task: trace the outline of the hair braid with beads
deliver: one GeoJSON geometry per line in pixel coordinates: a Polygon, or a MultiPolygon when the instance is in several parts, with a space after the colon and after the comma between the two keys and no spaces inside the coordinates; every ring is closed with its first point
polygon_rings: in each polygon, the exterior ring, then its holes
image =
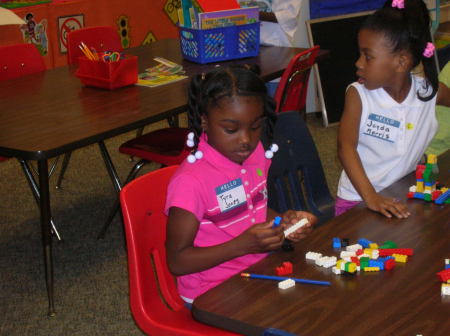
{"type": "Polygon", "coordinates": [[[216,106],[223,97],[244,96],[260,97],[264,104],[264,110],[265,122],[264,129],[268,139],[268,143],[272,143],[273,133],[273,129],[276,118],[275,109],[275,101],[268,95],[265,84],[259,76],[259,68],[255,66],[249,66],[235,65],[228,67],[218,67],[207,73],[198,74],[192,78],[188,92],[188,122],[189,128],[194,134],[194,142],[193,153],[197,150],[199,138],[203,131],[201,124],[202,116],[207,115],[210,108],[216,106]]]}

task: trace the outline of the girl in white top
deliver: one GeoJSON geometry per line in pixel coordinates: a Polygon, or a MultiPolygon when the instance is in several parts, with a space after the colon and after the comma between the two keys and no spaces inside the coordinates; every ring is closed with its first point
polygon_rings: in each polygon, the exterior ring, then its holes
{"type": "Polygon", "coordinates": [[[421,157],[437,130],[435,111],[435,104],[450,106],[450,90],[443,84],[438,82],[437,70],[433,59],[434,45],[429,41],[430,31],[430,21],[427,8],[423,0],[388,0],[382,8],[373,14],[363,23],[358,35],[360,56],[356,63],[358,80],[347,89],[343,116],[341,120],[338,138],[338,150],[340,159],[344,169],[339,182],[336,205],[337,216],[363,200],[367,207],[388,217],[407,218],[409,214],[406,205],[394,198],[380,195],[380,191],[414,170],[421,157]],[[421,63],[423,67],[424,79],[411,75],[411,70],[421,63]]]}

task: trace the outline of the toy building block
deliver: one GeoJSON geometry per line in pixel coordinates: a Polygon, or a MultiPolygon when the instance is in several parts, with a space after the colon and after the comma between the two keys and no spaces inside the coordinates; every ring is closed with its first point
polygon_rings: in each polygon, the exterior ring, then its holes
{"type": "Polygon", "coordinates": [[[360,256],[364,253],[363,249],[360,249],[355,252],[356,256],[360,256]]]}
{"type": "Polygon", "coordinates": [[[389,270],[394,269],[396,264],[395,259],[389,259],[384,262],[384,268],[385,270],[389,270]]]}
{"type": "Polygon", "coordinates": [[[349,244],[349,239],[347,238],[343,238],[341,241],[341,246],[344,247],[348,246],[349,244]]]}
{"type": "Polygon", "coordinates": [[[381,249],[387,249],[396,248],[398,247],[396,243],[390,240],[386,241],[378,248],[381,249]]]}
{"type": "Polygon", "coordinates": [[[440,205],[445,203],[446,204],[450,204],[450,189],[448,189],[448,190],[441,194],[435,201],[435,203],[440,205]]]}
{"type": "Polygon", "coordinates": [[[290,274],[293,272],[293,266],[291,262],[287,261],[285,262],[283,262],[281,266],[277,267],[276,268],[275,270],[277,275],[280,276],[290,274]]]}
{"type": "Polygon", "coordinates": [[[279,227],[281,223],[282,217],[278,216],[276,216],[273,221],[273,225],[274,229],[275,227],[279,227]]]}
{"type": "Polygon", "coordinates": [[[444,284],[444,282],[441,286],[441,295],[450,295],[450,284],[444,284]]]}
{"type": "Polygon", "coordinates": [[[442,271],[437,273],[438,277],[440,278],[441,282],[446,282],[450,280],[450,269],[446,269],[442,271]]]}
{"type": "Polygon", "coordinates": [[[355,273],[357,269],[357,265],[354,263],[350,262],[346,262],[344,266],[344,270],[349,273],[355,273]]]}
{"type": "Polygon", "coordinates": [[[369,243],[369,248],[374,249],[378,249],[379,248],[377,243],[371,243],[370,245],[369,243]]]}
{"type": "Polygon", "coordinates": [[[365,267],[364,270],[365,272],[369,272],[380,271],[380,268],[378,267],[365,267]]]}
{"type": "Polygon", "coordinates": [[[309,251],[309,252],[306,253],[305,257],[307,260],[311,260],[315,261],[318,258],[322,257],[322,254],[321,253],[309,251]]]}
{"type": "Polygon", "coordinates": [[[379,255],[379,250],[377,249],[373,249],[368,248],[364,249],[364,254],[366,254],[372,259],[378,259],[379,255]]]}
{"type": "Polygon", "coordinates": [[[340,254],[340,258],[344,259],[345,258],[349,258],[355,256],[356,256],[356,252],[350,251],[341,251],[340,254]]]}
{"type": "Polygon", "coordinates": [[[380,247],[379,251],[379,255],[382,256],[388,256],[394,254],[400,254],[410,256],[414,255],[413,254],[413,249],[411,248],[403,248],[385,249],[381,249],[380,247]]]}
{"type": "Polygon", "coordinates": [[[333,238],[333,245],[332,243],[333,248],[341,248],[341,242],[340,238],[333,238]]]}
{"type": "Polygon", "coordinates": [[[332,272],[335,274],[341,274],[341,270],[335,266],[336,267],[332,267],[332,272]]]}
{"type": "Polygon", "coordinates": [[[359,250],[363,248],[360,244],[352,244],[354,245],[350,245],[346,247],[346,251],[357,252],[355,251],[359,250]]]}
{"type": "Polygon", "coordinates": [[[401,262],[406,263],[408,258],[408,256],[406,255],[398,254],[394,253],[393,255],[392,253],[392,258],[393,256],[396,262],[401,262]]]}
{"type": "Polygon", "coordinates": [[[445,259],[445,269],[450,269],[450,259],[445,259]]]}
{"type": "Polygon", "coordinates": [[[336,265],[337,261],[337,258],[334,256],[330,256],[332,257],[326,257],[326,260],[322,262],[322,266],[325,268],[328,268],[336,265]]]}
{"type": "Polygon", "coordinates": [[[285,279],[287,280],[280,281],[278,284],[278,288],[284,290],[293,287],[295,287],[295,281],[292,279],[285,279]]]}
{"type": "Polygon", "coordinates": [[[364,238],[360,238],[358,241],[359,244],[364,248],[368,248],[369,246],[372,242],[364,238]]]}
{"type": "Polygon", "coordinates": [[[308,223],[310,222],[305,218],[304,218],[302,219],[293,225],[288,228],[284,231],[284,236],[287,237],[292,233],[296,231],[308,223]]]}

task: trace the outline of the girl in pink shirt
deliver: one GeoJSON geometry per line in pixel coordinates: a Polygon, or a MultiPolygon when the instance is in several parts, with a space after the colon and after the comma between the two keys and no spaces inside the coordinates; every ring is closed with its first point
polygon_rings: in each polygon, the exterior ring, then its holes
{"type": "Polygon", "coordinates": [[[310,231],[316,219],[312,214],[299,211],[288,211],[282,215],[282,226],[272,227],[274,216],[279,215],[267,207],[267,196],[266,181],[271,158],[278,147],[274,144],[266,152],[260,141],[262,128],[271,136],[274,119],[274,101],[267,95],[265,84],[255,72],[246,67],[235,66],[228,68],[220,67],[206,74],[200,74],[193,78],[189,90],[188,120],[191,133],[187,142],[193,149],[192,154],[182,163],[169,184],[166,208],[169,217],[166,243],[168,264],[171,271],[177,278],[179,293],[185,301],[191,303],[196,297],[265,257],[268,252],[280,248],[284,239],[283,230],[306,216],[310,223],[288,236],[290,240],[298,241],[310,231]]]}

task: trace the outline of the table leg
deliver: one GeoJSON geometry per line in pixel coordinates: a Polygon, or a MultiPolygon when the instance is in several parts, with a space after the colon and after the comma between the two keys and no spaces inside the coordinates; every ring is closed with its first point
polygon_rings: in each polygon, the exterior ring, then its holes
{"type": "Polygon", "coordinates": [[[40,188],[40,215],[42,235],[42,240],[44,256],[45,275],[49,306],[48,312],[48,316],[52,317],[56,315],[54,304],[53,277],[53,269],[52,246],[51,223],[50,225],[51,215],[50,205],[49,188],[48,167],[48,163],[46,159],[42,160],[38,160],[39,184],[40,188]]]}
{"type": "Polygon", "coordinates": [[[116,190],[118,194],[122,188],[122,186],[119,178],[108,151],[103,141],[99,141],[98,144],[106,167],[112,181],[113,185],[116,190]]]}

